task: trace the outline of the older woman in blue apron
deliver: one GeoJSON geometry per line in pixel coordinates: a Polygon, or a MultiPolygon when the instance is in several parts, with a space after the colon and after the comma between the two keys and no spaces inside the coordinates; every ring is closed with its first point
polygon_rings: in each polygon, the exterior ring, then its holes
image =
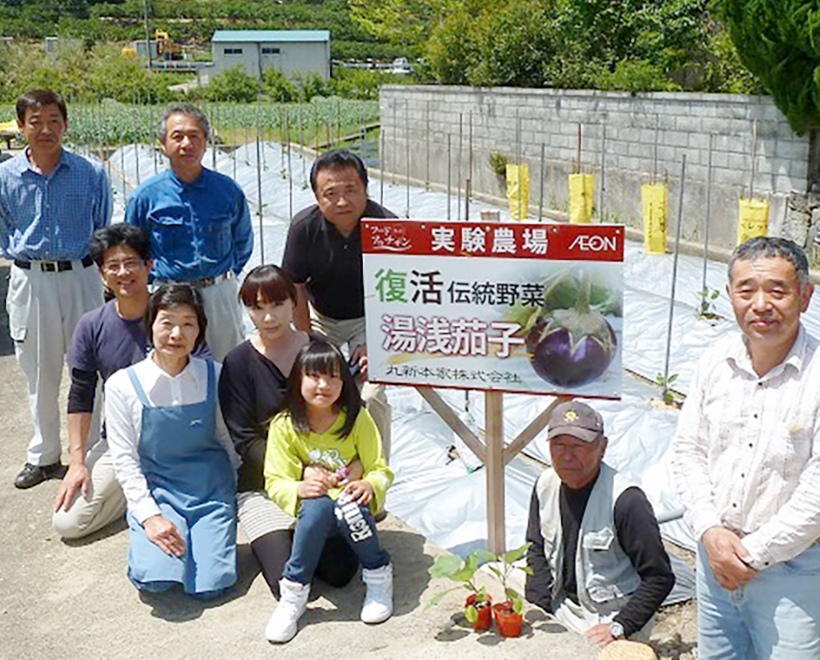
{"type": "Polygon", "coordinates": [[[235,468],[238,461],[218,407],[217,392],[219,365],[190,356],[204,338],[207,323],[199,291],[190,285],[172,284],[160,287],[151,297],[146,322],[153,349],[145,360],[113,375],[106,384],[105,398],[107,431],[115,469],[128,503],[127,518],[131,535],[127,575],[139,590],[157,592],[180,584],[185,592],[200,598],[217,597],[237,579],[235,493],[235,468]]]}

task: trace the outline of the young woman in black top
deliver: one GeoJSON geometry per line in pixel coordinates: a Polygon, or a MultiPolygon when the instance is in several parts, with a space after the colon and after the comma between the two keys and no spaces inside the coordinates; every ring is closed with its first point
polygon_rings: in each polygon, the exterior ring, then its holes
{"type": "MultiPolygon", "coordinates": [[[[263,464],[265,455],[268,424],[281,404],[294,360],[300,349],[311,341],[309,335],[294,328],[292,322],[297,297],[295,286],[287,274],[277,266],[264,265],[251,270],[243,283],[239,295],[257,329],[255,335],[232,350],[224,360],[219,386],[220,403],[225,422],[242,462],[238,472],[237,499],[238,519],[262,568],[263,574],[272,592],[278,598],[282,570],[291,552],[293,519],[268,499],[264,491],[263,464]]],[[[345,586],[356,573],[359,561],[341,536],[334,536],[328,540],[316,575],[333,586],[345,586]]],[[[314,480],[328,488],[336,477],[323,467],[307,467],[303,479],[314,480]]],[[[350,471],[361,470],[361,464],[353,463],[350,471]]]]}

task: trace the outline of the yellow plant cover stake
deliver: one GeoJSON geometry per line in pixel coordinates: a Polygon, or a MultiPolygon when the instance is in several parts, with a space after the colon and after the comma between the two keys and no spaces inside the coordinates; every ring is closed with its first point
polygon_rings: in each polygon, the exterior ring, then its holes
{"type": "Polygon", "coordinates": [[[593,211],[594,193],[594,175],[590,173],[586,174],[575,173],[569,175],[570,220],[571,224],[587,224],[591,223],[593,211]]]}
{"type": "Polygon", "coordinates": [[[739,245],[750,238],[760,236],[766,236],[768,233],[768,217],[770,204],[767,200],[757,199],[740,198],[739,203],[739,210],[738,233],[737,244],[739,245]]]}
{"type": "Polygon", "coordinates": [[[644,235],[644,244],[646,252],[650,254],[664,254],[666,249],[668,202],[668,185],[655,183],[642,185],[641,190],[643,213],[644,235]]]}
{"type": "Polygon", "coordinates": [[[511,216],[512,220],[526,220],[528,216],[529,194],[529,173],[528,164],[516,165],[508,162],[506,166],[507,190],[507,196],[510,208],[511,216]]]}

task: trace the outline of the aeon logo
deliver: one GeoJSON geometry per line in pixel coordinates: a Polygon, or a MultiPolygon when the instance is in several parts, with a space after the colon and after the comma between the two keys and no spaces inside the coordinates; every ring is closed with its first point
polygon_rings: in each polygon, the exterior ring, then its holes
{"type": "Polygon", "coordinates": [[[617,237],[613,236],[587,235],[579,235],[573,241],[569,247],[570,250],[577,249],[583,251],[613,251],[617,250],[617,237]]]}

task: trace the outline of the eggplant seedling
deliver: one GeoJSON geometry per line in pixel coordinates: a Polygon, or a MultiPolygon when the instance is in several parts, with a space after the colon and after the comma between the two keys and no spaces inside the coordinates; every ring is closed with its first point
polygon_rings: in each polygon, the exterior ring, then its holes
{"type": "Polygon", "coordinates": [[[717,289],[711,289],[707,287],[700,292],[701,299],[700,306],[700,318],[705,319],[715,319],[720,318],[716,308],[716,302],[721,292],[717,289]]]}
{"type": "Polygon", "coordinates": [[[464,560],[457,556],[450,554],[444,554],[437,557],[433,565],[428,568],[429,575],[434,578],[446,578],[461,584],[438,594],[428,603],[427,608],[431,607],[437,604],[449,593],[463,587],[467,589],[471,597],[465,608],[465,616],[471,624],[478,620],[478,609],[489,605],[491,601],[484,586],[480,587],[474,581],[475,574],[481,563],[496,560],[496,555],[487,551],[479,550],[473,552],[464,560]]]}
{"type": "Polygon", "coordinates": [[[666,406],[675,407],[679,407],[676,401],[671,388],[672,384],[677,380],[678,374],[672,374],[666,377],[661,373],[659,372],[656,377],[656,383],[661,387],[662,401],[666,406]]]}
{"type": "MultiPolygon", "coordinates": [[[[523,609],[524,601],[521,595],[509,585],[509,580],[517,562],[524,558],[531,544],[528,542],[520,547],[499,555],[485,550],[474,551],[464,560],[457,556],[448,554],[438,556],[433,565],[428,568],[429,575],[434,578],[447,578],[459,584],[459,585],[436,595],[428,604],[425,609],[436,605],[448,594],[462,587],[468,589],[469,595],[464,611],[466,619],[474,626],[479,616],[479,610],[489,605],[492,600],[485,587],[479,587],[475,580],[475,575],[480,565],[486,563],[491,573],[500,581],[506,601],[502,604],[512,612],[520,615],[523,609]]],[[[525,573],[532,574],[532,569],[525,565],[518,567],[525,573]]]]}

